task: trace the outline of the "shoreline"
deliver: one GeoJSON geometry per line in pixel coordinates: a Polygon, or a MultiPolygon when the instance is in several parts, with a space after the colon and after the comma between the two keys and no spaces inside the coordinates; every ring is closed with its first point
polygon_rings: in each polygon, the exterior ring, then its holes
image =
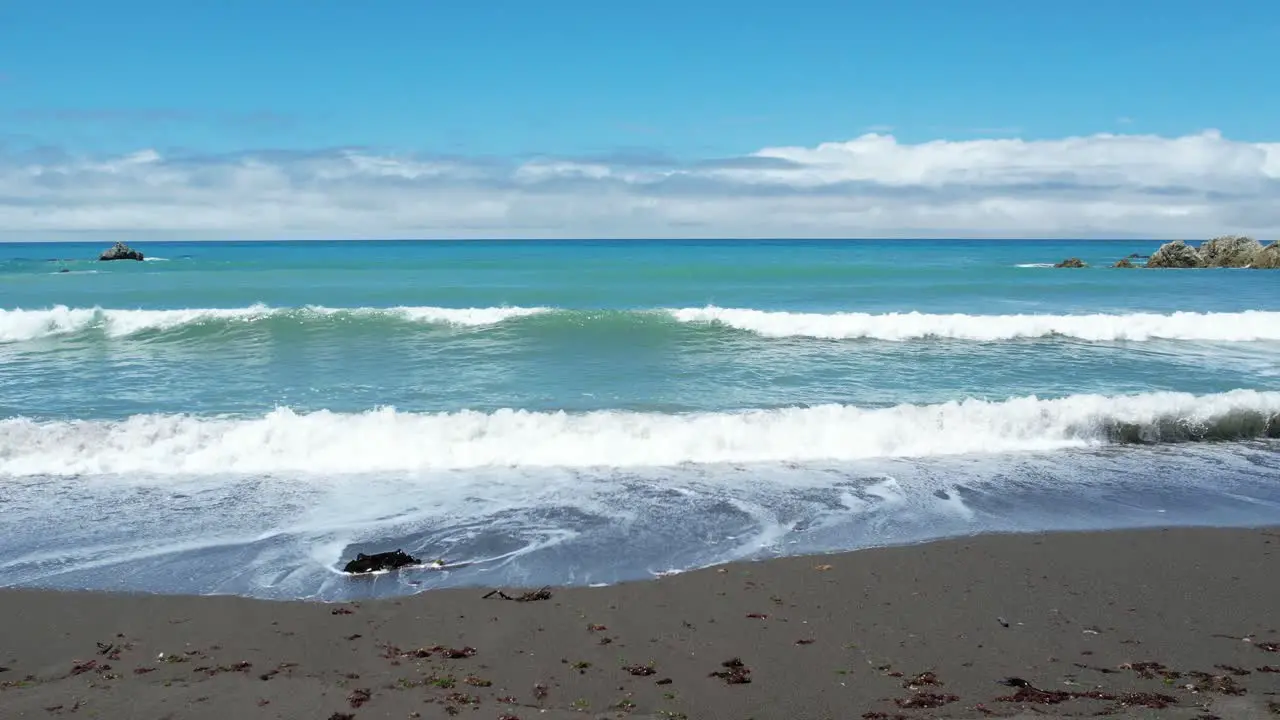
{"type": "Polygon", "coordinates": [[[752,560],[600,587],[553,587],[544,599],[504,600],[478,587],[426,590],[414,595],[347,603],[10,588],[0,589],[0,611],[8,620],[0,651],[0,702],[9,717],[40,717],[74,712],[104,718],[148,717],[201,718],[483,717],[488,718],[771,718],[1060,717],[1095,715],[1224,718],[1268,717],[1280,707],[1280,574],[1275,571],[1280,532],[1275,528],[1178,528],[985,534],[829,554],[752,560]]]}
{"type": "MultiPolygon", "coordinates": [[[[552,591],[598,591],[666,581],[688,575],[740,568],[749,574],[751,567],[779,562],[812,562],[820,565],[825,558],[834,558],[991,538],[1046,537],[1151,533],[1176,531],[1273,532],[1280,534],[1280,522],[1273,524],[1179,524],[1069,529],[1016,530],[981,530],[966,533],[908,539],[847,549],[742,558],[682,569],[651,571],[649,576],[630,578],[607,583],[555,583],[504,585],[482,582],[437,586],[413,585],[414,591],[399,594],[328,599],[316,597],[286,597],[258,596],[232,592],[200,593],[89,588],[63,588],[34,585],[0,585],[0,597],[10,593],[46,593],[56,595],[86,595],[109,598],[169,598],[187,600],[207,598],[235,598],[254,602],[332,606],[351,604],[383,604],[438,593],[505,591],[517,593],[545,589],[552,591]]],[[[374,583],[381,579],[411,578],[452,569],[462,569],[477,564],[467,561],[438,570],[429,567],[429,560],[397,570],[381,570],[360,574],[345,573],[339,568],[351,558],[344,556],[324,568],[351,583],[374,583]]]]}

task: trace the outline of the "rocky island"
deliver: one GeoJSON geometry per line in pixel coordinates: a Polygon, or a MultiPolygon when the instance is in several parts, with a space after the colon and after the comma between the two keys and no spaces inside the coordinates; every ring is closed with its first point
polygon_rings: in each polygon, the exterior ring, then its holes
{"type": "Polygon", "coordinates": [[[100,261],[127,260],[144,261],[144,253],[131,248],[122,242],[117,242],[110,248],[102,253],[99,258],[100,261]]]}
{"type": "Polygon", "coordinates": [[[1165,244],[1148,260],[1146,267],[1155,268],[1235,268],[1280,269],[1280,242],[1273,242],[1265,246],[1253,238],[1241,236],[1222,236],[1208,241],[1195,248],[1180,240],[1165,244]]]}
{"type": "MultiPolygon", "coordinates": [[[[1169,268],[1180,269],[1203,268],[1231,268],[1280,269],[1280,241],[1274,241],[1265,246],[1255,239],[1244,236],[1227,235],[1214,238],[1194,247],[1181,240],[1165,243],[1141,265],[1131,262],[1144,256],[1132,254],[1114,263],[1112,268],[1169,268]]],[[[1077,258],[1069,258],[1053,266],[1059,268],[1084,268],[1089,266],[1077,258]]]]}

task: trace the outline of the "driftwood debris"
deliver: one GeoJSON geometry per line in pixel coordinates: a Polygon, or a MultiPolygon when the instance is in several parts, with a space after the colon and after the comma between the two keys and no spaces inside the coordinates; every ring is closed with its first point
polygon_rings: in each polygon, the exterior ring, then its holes
{"type": "Polygon", "coordinates": [[[511,596],[498,589],[493,590],[483,596],[482,599],[488,599],[495,597],[504,600],[519,602],[528,602],[546,600],[551,599],[552,594],[549,586],[545,586],[535,591],[529,591],[517,596],[511,596]]]}

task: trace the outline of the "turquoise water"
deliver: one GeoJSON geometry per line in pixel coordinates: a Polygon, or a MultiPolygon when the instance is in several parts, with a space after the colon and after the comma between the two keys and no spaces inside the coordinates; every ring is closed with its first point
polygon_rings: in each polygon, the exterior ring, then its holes
{"type": "Polygon", "coordinates": [[[1197,523],[1248,524],[1279,521],[1280,273],[1244,270],[1114,270],[1105,266],[1131,252],[1150,254],[1158,242],[927,241],[471,242],[140,243],[148,262],[96,263],[99,244],[0,244],[0,583],[334,598],[476,582],[608,582],[743,557],[839,549],[979,531],[1197,523]],[[464,568],[355,583],[333,572],[343,556],[394,547],[471,564],[464,568]],[[1042,265],[1076,255],[1097,267],[1058,271],[1042,265]]]}

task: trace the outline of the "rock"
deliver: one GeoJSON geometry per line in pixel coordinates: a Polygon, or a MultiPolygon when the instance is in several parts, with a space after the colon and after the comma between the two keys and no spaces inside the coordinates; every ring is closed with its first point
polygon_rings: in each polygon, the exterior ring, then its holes
{"type": "Polygon", "coordinates": [[[349,562],[343,567],[343,572],[353,574],[369,573],[386,570],[394,570],[405,566],[422,564],[420,560],[409,555],[398,549],[393,552],[378,553],[373,555],[357,554],[357,558],[349,562]]]}
{"type": "Polygon", "coordinates": [[[1130,260],[1134,259],[1147,259],[1151,256],[1144,255],[1137,253],[1132,253],[1125,258],[1130,260]]]}
{"type": "Polygon", "coordinates": [[[1113,268],[1135,268],[1136,266],[1132,263],[1128,257],[1123,258],[1112,265],[1113,268]]]}
{"type": "Polygon", "coordinates": [[[1242,236],[1221,236],[1208,241],[1202,244],[1199,249],[1199,254],[1207,267],[1243,268],[1251,266],[1258,252],[1263,249],[1261,243],[1251,238],[1242,236]]]}
{"type": "Polygon", "coordinates": [[[142,252],[132,249],[122,242],[117,242],[113,247],[103,252],[100,256],[99,261],[126,260],[131,260],[140,261],[144,260],[144,256],[142,252]]]}
{"type": "Polygon", "coordinates": [[[1204,262],[1198,251],[1181,240],[1177,240],[1163,245],[1152,255],[1146,264],[1147,268],[1199,268],[1204,267],[1204,262]]]}
{"type": "Polygon", "coordinates": [[[1054,265],[1055,268],[1085,268],[1089,266],[1078,258],[1073,257],[1064,260],[1054,265]]]}
{"type": "Polygon", "coordinates": [[[1258,251],[1254,258],[1252,267],[1259,269],[1280,269],[1280,241],[1274,241],[1258,251]]]}

